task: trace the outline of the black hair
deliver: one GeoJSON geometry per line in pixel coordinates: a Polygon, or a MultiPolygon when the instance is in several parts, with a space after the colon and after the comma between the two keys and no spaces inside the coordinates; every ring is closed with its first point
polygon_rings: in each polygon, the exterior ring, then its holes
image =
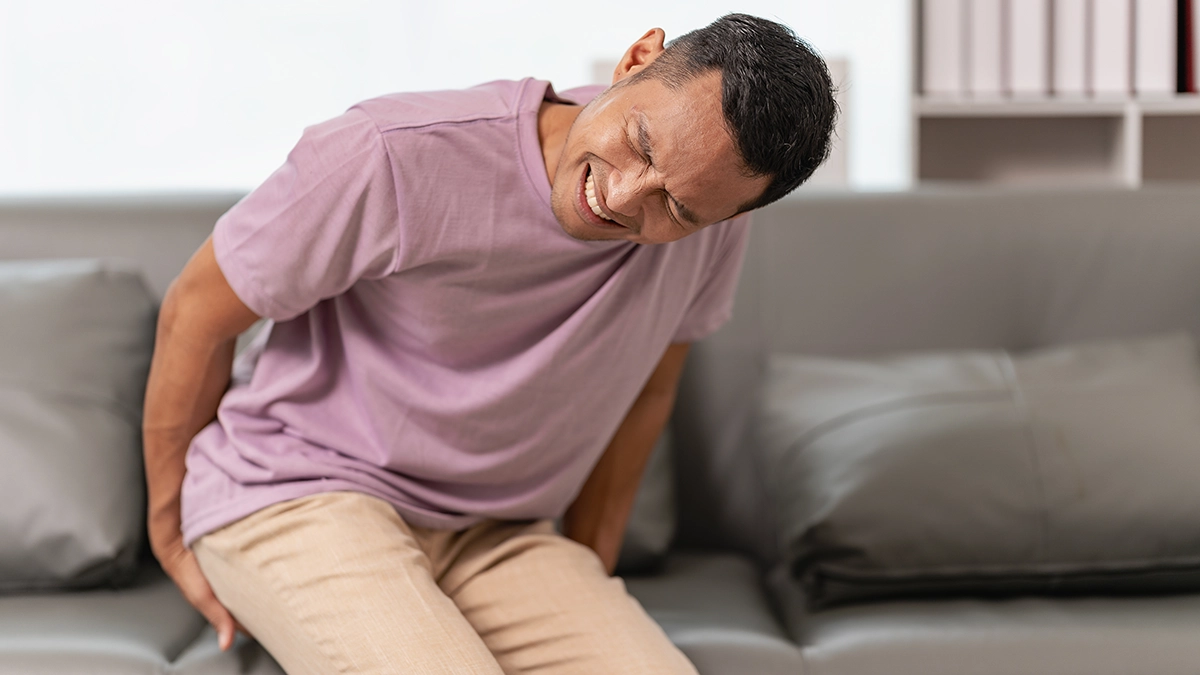
{"type": "Polygon", "coordinates": [[[838,111],[834,87],[826,64],[814,48],[783,24],[744,14],[729,14],[706,26],[683,35],[668,43],[664,52],[636,77],[655,77],[674,89],[707,72],[719,71],[722,79],[722,108],[726,123],[749,177],[769,176],[772,180],[759,198],[738,208],[741,213],[774,202],[802,184],[829,155],[832,134],[838,111]]]}

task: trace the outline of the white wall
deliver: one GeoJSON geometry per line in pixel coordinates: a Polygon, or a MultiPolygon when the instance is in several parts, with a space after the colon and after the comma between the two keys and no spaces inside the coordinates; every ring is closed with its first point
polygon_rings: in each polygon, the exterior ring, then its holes
{"type": "Polygon", "coordinates": [[[713,0],[676,1],[608,0],[602,4],[528,0],[436,2],[428,0],[213,0],[183,3],[172,0],[0,0],[0,193],[175,191],[253,188],[281,162],[304,126],[334,116],[358,100],[390,91],[461,87],[492,79],[538,76],[565,88],[590,81],[593,61],[615,58],[649,27],[662,26],[670,37],[702,25],[730,10],[783,20],[827,55],[850,60],[849,174],[852,185],[862,188],[902,188],[908,178],[909,0],[752,0],[734,5],[713,0]]]}

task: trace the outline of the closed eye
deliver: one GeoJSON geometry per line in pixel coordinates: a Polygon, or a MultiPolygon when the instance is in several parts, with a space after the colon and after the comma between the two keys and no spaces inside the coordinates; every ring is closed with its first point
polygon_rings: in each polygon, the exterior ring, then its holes
{"type": "Polygon", "coordinates": [[[652,150],[649,137],[649,133],[645,121],[644,115],[639,115],[637,122],[637,129],[638,143],[642,153],[652,165],[653,164],[652,155],[652,150]]]}
{"type": "Polygon", "coordinates": [[[652,158],[644,145],[640,146],[635,144],[626,129],[626,143],[630,150],[642,160],[649,167],[653,167],[652,158]]]}
{"type": "Polygon", "coordinates": [[[663,193],[664,201],[664,208],[673,222],[680,227],[686,229],[688,229],[675,214],[671,206],[674,201],[670,194],[664,191],[663,193]]]}
{"type": "MultiPolygon", "coordinates": [[[[639,116],[637,120],[637,146],[635,147],[627,131],[626,140],[630,147],[646,162],[649,167],[653,167],[653,161],[652,150],[644,116],[639,116]]],[[[665,189],[662,193],[664,201],[664,209],[673,222],[680,227],[686,229],[684,224],[674,211],[679,209],[679,204],[665,189]],[[672,210],[672,204],[676,206],[672,210]]]]}

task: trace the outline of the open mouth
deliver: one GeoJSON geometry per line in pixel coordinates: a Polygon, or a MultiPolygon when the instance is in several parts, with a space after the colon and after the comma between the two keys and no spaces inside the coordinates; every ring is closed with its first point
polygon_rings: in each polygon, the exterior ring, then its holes
{"type": "Polygon", "coordinates": [[[595,180],[590,165],[585,165],[585,171],[583,183],[579,195],[579,204],[581,213],[589,223],[608,228],[624,228],[607,215],[601,206],[595,184],[595,180]]]}

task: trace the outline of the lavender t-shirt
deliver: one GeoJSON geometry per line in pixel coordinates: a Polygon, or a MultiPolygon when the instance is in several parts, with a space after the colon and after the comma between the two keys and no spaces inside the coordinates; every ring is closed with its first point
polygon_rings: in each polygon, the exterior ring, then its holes
{"type": "MultiPolygon", "coordinates": [[[[461,529],[486,518],[529,519],[557,517],[569,506],[669,343],[699,340],[728,318],[748,230],[744,217],[716,224],[674,243],[582,242],[567,236],[553,216],[536,124],[539,105],[555,95],[546,82],[526,79],[455,91],[391,95],[363,102],[339,117],[308,129],[281,168],[219,220],[212,236],[217,262],[237,295],[255,312],[274,321],[237,364],[253,374],[236,380],[220,404],[217,420],[198,433],[189,450],[181,501],[186,543],[275,502],[326,491],[353,490],[384,498],[412,525],[461,529]]],[[[566,92],[563,98],[586,103],[600,88],[566,92]]]]}

